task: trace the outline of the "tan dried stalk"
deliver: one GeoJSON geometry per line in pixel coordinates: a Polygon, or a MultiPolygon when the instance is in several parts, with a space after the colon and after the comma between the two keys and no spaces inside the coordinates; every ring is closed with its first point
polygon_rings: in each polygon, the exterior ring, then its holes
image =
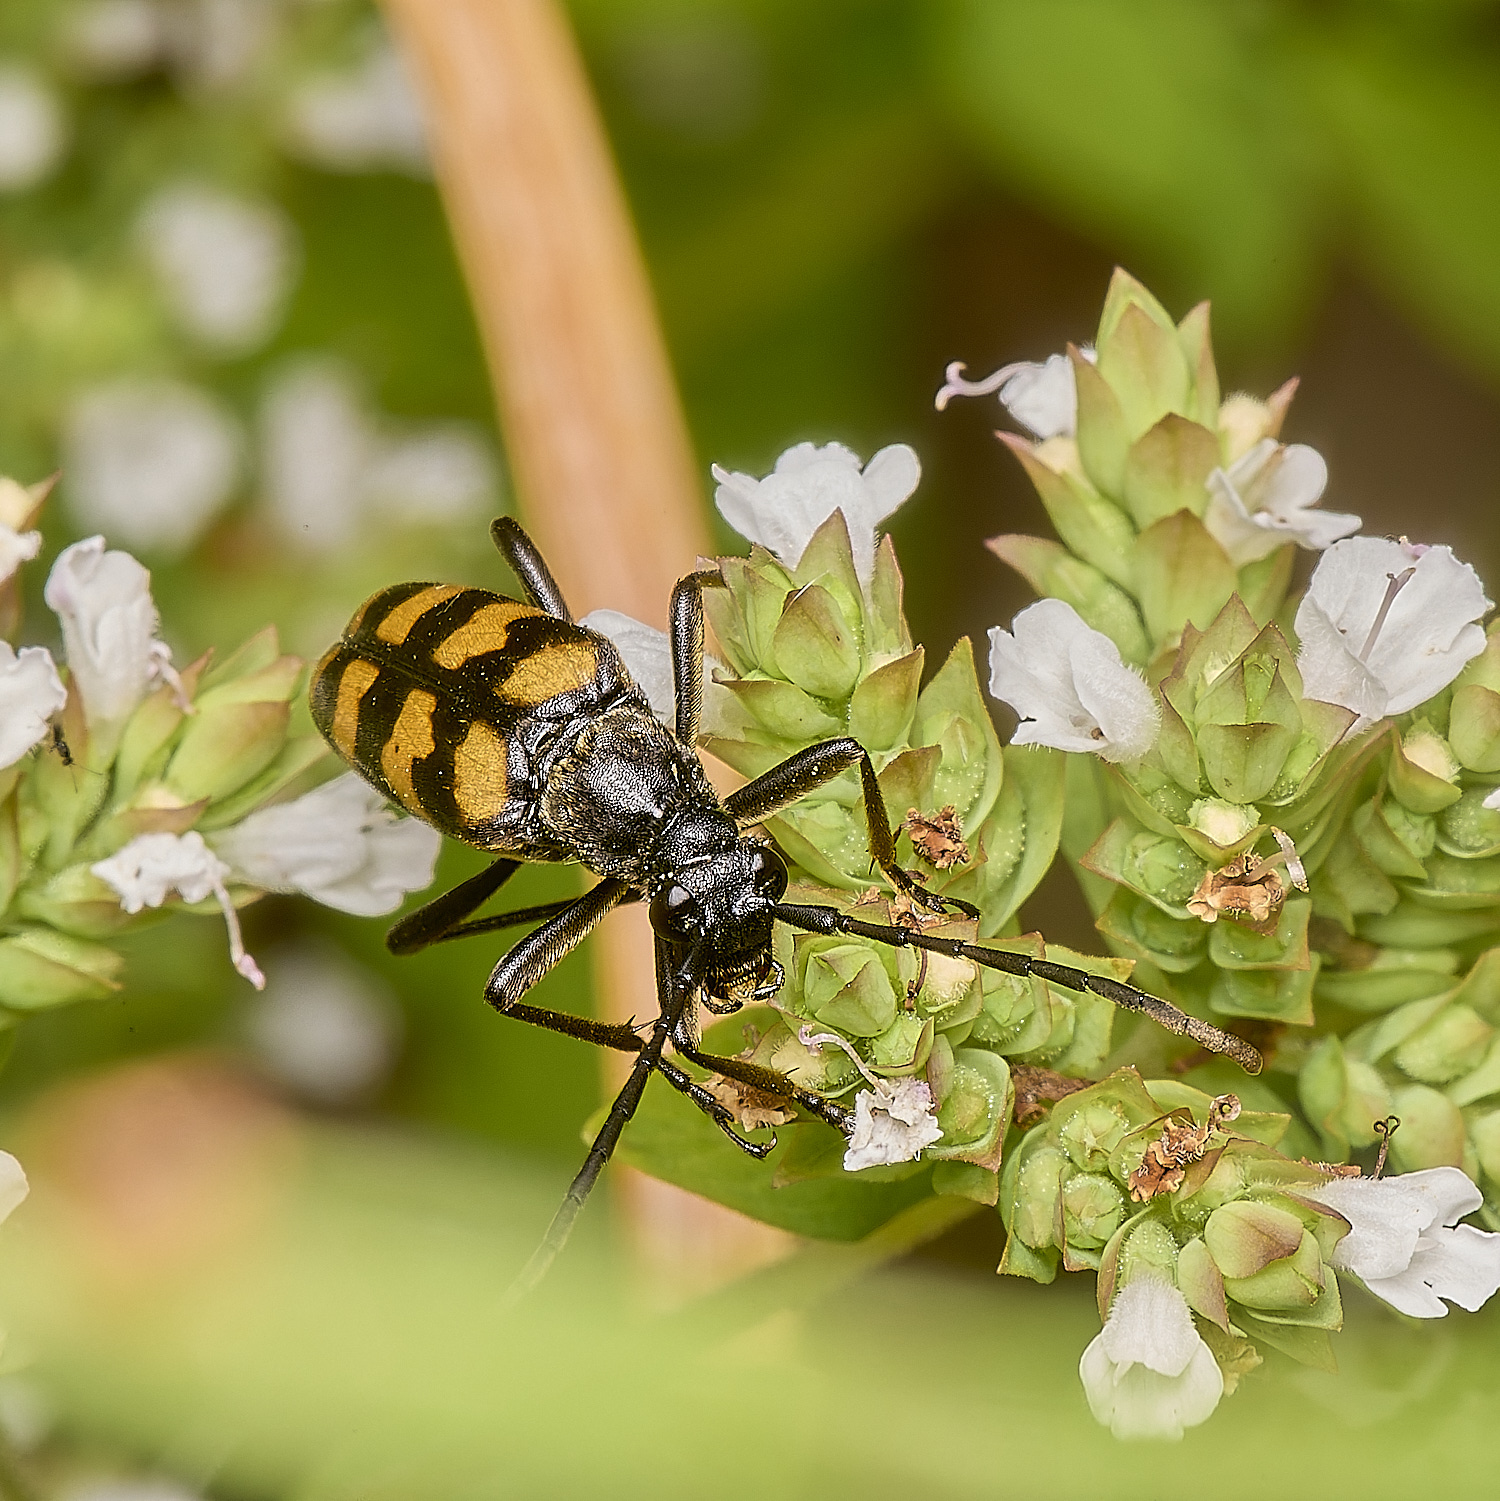
{"type": "MultiPolygon", "coordinates": [[[[494,382],[500,421],[524,519],[577,615],[606,605],[662,627],[672,584],[711,548],[692,451],[634,230],[586,77],[566,20],[552,0],[385,0],[386,11],[416,71],[426,110],[435,166],[494,382]]],[[[627,1216],[654,1281],[664,1285],[690,1262],[698,1285],[783,1253],[787,1237],[632,1172],[622,1175],[627,1216]]],[[[614,1019],[654,1015],[652,936],[639,906],[614,913],[592,940],[601,1012],[614,1019]]]]}

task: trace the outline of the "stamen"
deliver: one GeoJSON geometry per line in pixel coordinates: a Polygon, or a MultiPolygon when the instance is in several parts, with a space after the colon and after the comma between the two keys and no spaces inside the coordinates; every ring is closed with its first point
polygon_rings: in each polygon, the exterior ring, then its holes
{"type": "Polygon", "coordinates": [[[1013,376],[1026,367],[1026,362],[1011,363],[1000,368],[981,381],[973,382],[963,378],[966,362],[952,362],[945,368],[945,383],[935,397],[935,410],[943,411],[952,397],[978,397],[990,395],[997,391],[1013,376]]]}
{"type": "Polygon", "coordinates": [[[266,980],[254,958],[245,950],[238,916],[221,878],[215,878],[212,889],[222,911],[228,931],[230,952],[234,968],[259,991],[265,988],[266,980]]]}
{"type": "Polygon", "coordinates": [[[1386,593],[1370,631],[1358,655],[1360,662],[1366,662],[1399,592],[1409,581],[1416,571],[1415,566],[1408,568],[1398,575],[1392,574],[1387,575],[1389,581],[1386,593]]]}
{"type": "Polygon", "coordinates": [[[798,1029],[798,1038],[804,1046],[814,1051],[820,1051],[823,1044],[832,1043],[846,1053],[870,1085],[878,1091],[883,1087],[889,1088],[889,1083],[872,1073],[853,1047],[846,1039],[831,1033],[815,1033],[809,1024],[798,1029]]]}
{"type": "Polygon", "coordinates": [[[1300,890],[1306,892],[1308,888],[1308,881],[1305,869],[1292,839],[1283,831],[1273,826],[1270,830],[1278,845],[1289,877],[1294,885],[1300,890]]]}
{"type": "Polygon", "coordinates": [[[1390,1144],[1391,1137],[1401,1124],[1400,1118],[1391,1114],[1383,1120],[1374,1123],[1372,1128],[1381,1138],[1381,1144],[1372,1177],[1378,1180],[1381,1176],[1385,1167],[1390,1144]]]}
{"type": "Polygon", "coordinates": [[[186,714],[193,714],[197,712],[187,695],[180,676],[172,665],[170,648],[160,641],[152,641],[149,653],[148,679],[163,682],[171,689],[176,707],[186,714]]]}

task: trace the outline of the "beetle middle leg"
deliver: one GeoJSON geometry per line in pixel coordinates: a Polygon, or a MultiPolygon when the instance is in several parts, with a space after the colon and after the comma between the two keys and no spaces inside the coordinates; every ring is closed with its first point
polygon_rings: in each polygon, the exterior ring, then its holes
{"type": "Polygon", "coordinates": [[[724,806],[742,827],[757,823],[858,764],[860,774],[871,858],[894,887],[924,908],[941,915],[949,906],[977,918],[978,910],[958,899],[941,897],[926,890],[913,874],[896,865],[895,839],[871,757],[858,741],[848,738],[823,742],[798,752],[730,795],[724,806]]]}

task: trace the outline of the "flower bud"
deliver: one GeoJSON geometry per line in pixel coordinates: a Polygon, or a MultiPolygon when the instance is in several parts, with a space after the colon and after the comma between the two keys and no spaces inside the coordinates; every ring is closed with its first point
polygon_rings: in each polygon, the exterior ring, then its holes
{"type": "Polygon", "coordinates": [[[809,945],[801,969],[804,1006],[819,1022],[853,1037],[874,1037],[886,1031],[895,1021],[897,1002],[893,984],[875,951],[862,944],[835,941],[809,945]]]}
{"type": "Polygon", "coordinates": [[[1057,1244],[1057,1220],[1060,1210],[1063,1173],[1068,1161],[1063,1153],[1050,1145],[1039,1143],[1036,1147],[1022,1146],[1023,1155],[1015,1181],[1014,1205],[1011,1211],[1011,1232],[1032,1248],[1039,1250],[1057,1244]]]}
{"type": "Polygon", "coordinates": [[[937,1117],[943,1133],[940,1144],[929,1149],[928,1155],[938,1159],[960,1159],[994,1169],[1000,1166],[1004,1136],[1010,1122],[1015,1097],[1008,1065],[1000,1055],[981,1049],[961,1048],[954,1051],[952,1067],[947,1071],[937,1117]]]}
{"type": "Polygon", "coordinates": [[[1434,813],[1456,801],[1460,794],[1458,782],[1462,768],[1448,741],[1436,733],[1424,718],[1415,723],[1392,753],[1388,765],[1389,786],[1394,797],[1404,806],[1418,813],[1434,813]]]}
{"type": "Polygon", "coordinates": [[[1065,1180],[1062,1191],[1062,1201],[1066,1239],[1069,1245],[1085,1248],[1101,1248],[1125,1220],[1127,1209],[1125,1197],[1113,1179],[1103,1174],[1072,1173],[1065,1180]]]}
{"type": "Polygon", "coordinates": [[[116,977],[124,966],[122,957],[104,946],[42,927],[30,927],[0,939],[0,1005],[23,1011],[38,1010],[75,1001],[102,999],[120,988],[116,977]]]}
{"type": "Polygon", "coordinates": [[[1455,686],[1450,711],[1449,738],[1454,754],[1466,769],[1481,773],[1500,772],[1500,692],[1476,683],[1455,686]]]}
{"type": "Polygon", "coordinates": [[[1410,1077],[1430,1084],[1446,1083],[1474,1069],[1487,1053],[1496,1029],[1469,1006],[1454,1003],[1446,1007],[1405,1041],[1393,1055],[1395,1063],[1410,1077]]]}
{"type": "MultiPolygon", "coordinates": [[[[911,728],[917,706],[924,656],[921,647],[881,666],[858,683],[850,700],[848,733],[873,752],[895,748],[904,740],[911,728]]],[[[818,737],[809,736],[806,744],[818,737]]]]}
{"type": "MultiPolygon", "coordinates": [[[[230,675],[235,657],[207,679],[195,702],[195,712],[183,731],[166,773],[167,785],[188,801],[222,798],[235,791],[271,763],[284,746],[291,701],[301,681],[302,661],[295,656],[281,656],[239,675],[230,675]]],[[[273,630],[263,648],[257,641],[257,656],[275,648],[273,630]]]]}
{"type": "Polygon", "coordinates": [[[1447,853],[1467,858],[1485,857],[1500,852],[1500,810],[1486,807],[1486,797],[1493,789],[1486,787],[1476,787],[1469,790],[1439,815],[1437,823],[1438,838],[1447,853]]]}
{"type": "MultiPolygon", "coordinates": [[[[1316,1238],[1310,1230],[1301,1229],[1300,1239],[1291,1254],[1282,1259],[1271,1261],[1253,1274],[1239,1279],[1225,1275],[1225,1289],[1227,1296],[1251,1309],[1284,1311],[1310,1308],[1317,1303],[1328,1278],[1316,1238]]],[[[1215,1219],[1234,1206],[1216,1212],[1215,1219]]]]}
{"type": "Polygon", "coordinates": [[[1112,1150],[1134,1126],[1122,1106],[1101,1098],[1094,1098],[1072,1110],[1057,1132],[1058,1141],[1076,1166],[1086,1171],[1107,1169],[1112,1150]]]}
{"type": "Polygon", "coordinates": [[[1460,1166],[1463,1162],[1465,1139],[1464,1122],[1458,1107],[1439,1091],[1421,1084],[1412,1084],[1392,1091],[1391,1112],[1399,1118],[1400,1126],[1391,1133],[1391,1159],[1396,1172],[1410,1172],[1440,1166],[1460,1166]]]}
{"type": "Polygon", "coordinates": [[[1289,1211],[1264,1202],[1244,1199],[1229,1203],[1214,1211],[1206,1223],[1203,1240],[1225,1279],[1243,1280],[1260,1273],[1269,1265],[1294,1255],[1301,1245],[1304,1232],[1303,1222],[1289,1211]]]}
{"type": "Polygon", "coordinates": [[[788,597],[772,636],[772,657],[779,674],[816,697],[835,700],[847,699],[856,685],[861,663],[858,635],[832,594],[819,584],[808,584],[788,597]]]}

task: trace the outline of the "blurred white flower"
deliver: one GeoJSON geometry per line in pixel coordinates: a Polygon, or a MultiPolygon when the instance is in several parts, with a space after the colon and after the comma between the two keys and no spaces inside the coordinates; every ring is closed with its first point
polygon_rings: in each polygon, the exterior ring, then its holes
{"type": "Polygon", "coordinates": [[[394,911],[407,893],[430,886],[441,839],[437,831],[419,820],[398,817],[380,794],[353,773],[346,773],[293,801],[259,810],[235,825],[212,835],[215,849],[250,883],[267,890],[301,892],[326,905],[363,917],[394,911]]]}
{"type": "Polygon", "coordinates": [[[60,1492],[60,1501],[203,1501],[198,1493],[172,1480],[143,1477],[120,1477],[89,1480],[60,1492]]]}
{"type": "Polygon", "coordinates": [[[71,66],[88,76],[104,80],[131,77],[147,71],[161,62],[168,45],[169,25],[164,6],[157,0],[94,0],[71,10],[64,23],[63,44],[71,66]]]}
{"type": "Polygon", "coordinates": [[[720,513],[741,536],[766,548],[789,568],[795,568],[814,533],[835,510],[841,510],[848,526],[856,570],[867,585],[873,574],[878,525],[908,500],[920,481],[920,465],[916,453],[906,444],[891,445],[877,452],[862,469],[858,455],[841,444],[801,443],[781,454],[772,473],[761,480],[714,465],[711,472],[718,483],[715,498],[720,513]]]}
{"type": "Polygon", "coordinates": [[[384,1079],[395,1056],[400,1014],[375,977],[331,946],[307,946],[274,954],[267,963],[268,986],[251,1010],[247,1023],[249,1041],[268,1072],[299,1095],[322,1104],[339,1104],[359,1098],[384,1079]]]}
{"type": "Polygon", "coordinates": [[[313,550],[328,551],[350,543],[371,514],[402,521],[457,519],[491,503],[498,484],[489,448],[477,434],[463,424],[406,425],[387,435],[382,421],[369,410],[348,370],[334,360],[309,360],[296,365],[271,385],[262,406],[262,477],[268,503],[281,532],[313,550]]]}
{"type": "Polygon", "coordinates": [[[45,603],[59,616],[68,671],[81,696],[92,737],[105,737],[133,712],[155,680],[171,680],[170,651],[158,638],[159,619],[150,591],[150,573],[125,551],[105,550],[104,537],[98,535],[70,546],[57,557],[44,590],[45,603]]]}
{"type": "Polygon", "coordinates": [[[0,64],[0,192],[25,190],[46,178],[62,158],[66,137],[65,121],[60,103],[43,79],[30,69],[10,62],[0,64]]]}
{"type": "Polygon", "coordinates": [[[146,204],[137,223],[140,240],[170,309],[187,330],[205,344],[229,354],[257,348],[272,332],[283,311],[295,264],[295,232],[286,215],[271,201],[248,199],[202,184],[183,182],[160,189],[146,204]]]}
{"type": "Polygon", "coordinates": [[[1352,1227],[1331,1253],[1334,1267],[1357,1275],[1369,1290],[1405,1314],[1423,1318],[1446,1316],[1445,1298],[1474,1312],[1500,1289],[1500,1236],[1458,1222],[1482,1206],[1484,1196],[1460,1168],[1445,1166],[1377,1179],[1364,1177],[1336,1179],[1316,1191],[1314,1197],[1347,1219],[1352,1227]]]}
{"type": "Polygon", "coordinates": [[[1498,787],[1484,799],[1482,806],[1487,809],[1500,811],[1500,787],[1498,787]]]}
{"type": "Polygon", "coordinates": [[[400,53],[384,38],[356,68],[343,72],[317,75],[306,80],[293,94],[287,110],[287,131],[295,151],[319,165],[337,171],[356,172],[393,168],[424,176],[429,170],[425,125],[421,105],[400,53]]]}
{"type": "Polygon", "coordinates": [[[871,1088],[860,1091],[855,1100],[855,1123],[843,1161],[844,1170],[852,1172],[873,1166],[894,1164],[917,1159],[923,1150],[943,1135],[936,1119],[936,1104],[929,1085],[924,1079],[905,1077],[894,1079],[876,1079],[871,1088]]]}
{"type": "Polygon", "coordinates": [[[22,647],[18,654],[7,642],[0,641],[0,769],[11,766],[47,735],[49,720],[66,705],[66,693],[50,653],[42,647],[22,647]]]}
{"type": "Polygon", "coordinates": [[[269,390],[262,405],[262,478],[273,515],[285,535],[321,551],[340,547],[355,536],[360,518],[363,481],[377,441],[350,378],[335,362],[309,362],[280,377],[269,390]]]}
{"type": "Polygon", "coordinates": [[[477,434],[463,424],[447,423],[416,429],[406,435],[378,440],[360,484],[363,498],[373,510],[399,518],[451,521],[471,515],[491,501],[496,491],[496,475],[489,448],[477,434]]]}
{"type": "MultiPolygon", "coordinates": [[[[1015,362],[1004,366],[976,383],[963,378],[964,362],[953,362],[945,368],[945,383],[935,398],[935,408],[942,412],[953,397],[975,397],[996,394],[1013,419],[1043,440],[1057,436],[1073,436],[1076,428],[1077,402],[1076,380],[1069,356],[1055,353],[1043,362],[1015,362]]],[[[1092,363],[1097,358],[1093,346],[1083,346],[1079,353],[1092,363]]]]}
{"type": "Polygon", "coordinates": [[[1068,603],[1046,598],[1020,612],[1013,621],[1013,634],[997,627],[990,630],[991,695],[1011,706],[1022,719],[1011,742],[1018,745],[1036,744],[1066,750],[1092,752],[1112,762],[1133,760],[1145,754],[1155,742],[1161,716],[1154,693],[1138,672],[1123,663],[1117,646],[1105,635],[1089,627],[1068,603]]]}
{"type": "Polygon", "coordinates": [[[230,90],[242,82],[266,53],[274,36],[282,0],[177,0],[161,7],[168,29],[168,47],[180,81],[192,88],[205,91],[230,90]]]}
{"type": "Polygon", "coordinates": [[[1327,485],[1327,465],[1318,451],[1304,444],[1285,445],[1263,438],[1227,469],[1215,468],[1206,480],[1210,499],[1203,520],[1208,531],[1220,543],[1236,568],[1264,557],[1288,541],[1318,552],[1359,530],[1362,520],[1356,515],[1313,510],[1327,485]]]}
{"type": "Polygon", "coordinates": [[[198,388],[170,380],[129,378],[85,389],[74,400],[66,415],[63,442],[70,507],[85,525],[101,529],[132,546],[175,554],[188,548],[230,499],[238,476],[242,437],[237,422],[212,396],[198,388]]]}
{"type": "Polygon", "coordinates": [[[231,870],[205,843],[201,834],[193,831],[182,834],[155,832],[137,836],[115,854],[90,866],[91,872],[115,891],[125,912],[134,914],[146,907],[158,908],[175,892],[187,903],[202,902],[212,895],[217,901],[227,925],[231,956],[235,969],[258,989],[264,988],[264,977],[252,957],[245,951],[237,915],[224,883],[231,870]]]}
{"type": "Polygon", "coordinates": [[[1356,731],[1381,718],[1408,712],[1446,687],[1485,645],[1485,631],[1476,623],[1492,606],[1476,573],[1444,546],[1423,546],[1386,538],[1358,537],[1337,542],[1323,553],[1296,614],[1295,629],[1301,643],[1297,662],[1307,697],[1344,706],[1360,715],[1356,731]]]}
{"type": "Polygon", "coordinates": [[[4,1221],[27,1197],[29,1190],[27,1177],[19,1161],[9,1152],[0,1151],[0,1221],[4,1221]]]}
{"type": "Polygon", "coordinates": [[[20,1453],[29,1453],[45,1441],[55,1426],[58,1414],[44,1392],[35,1382],[17,1375],[0,1376],[0,1434],[20,1453]]]}
{"type": "Polygon", "coordinates": [[[1223,1393],[1223,1376],[1210,1350],[1196,1330],[1185,1297],[1166,1277],[1142,1270],[1117,1293],[1104,1328],[1085,1349],[1078,1368],[1092,1414],[1118,1438],[1180,1439],[1185,1429],[1200,1424],[1213,1413],[1223,1393]]]}

